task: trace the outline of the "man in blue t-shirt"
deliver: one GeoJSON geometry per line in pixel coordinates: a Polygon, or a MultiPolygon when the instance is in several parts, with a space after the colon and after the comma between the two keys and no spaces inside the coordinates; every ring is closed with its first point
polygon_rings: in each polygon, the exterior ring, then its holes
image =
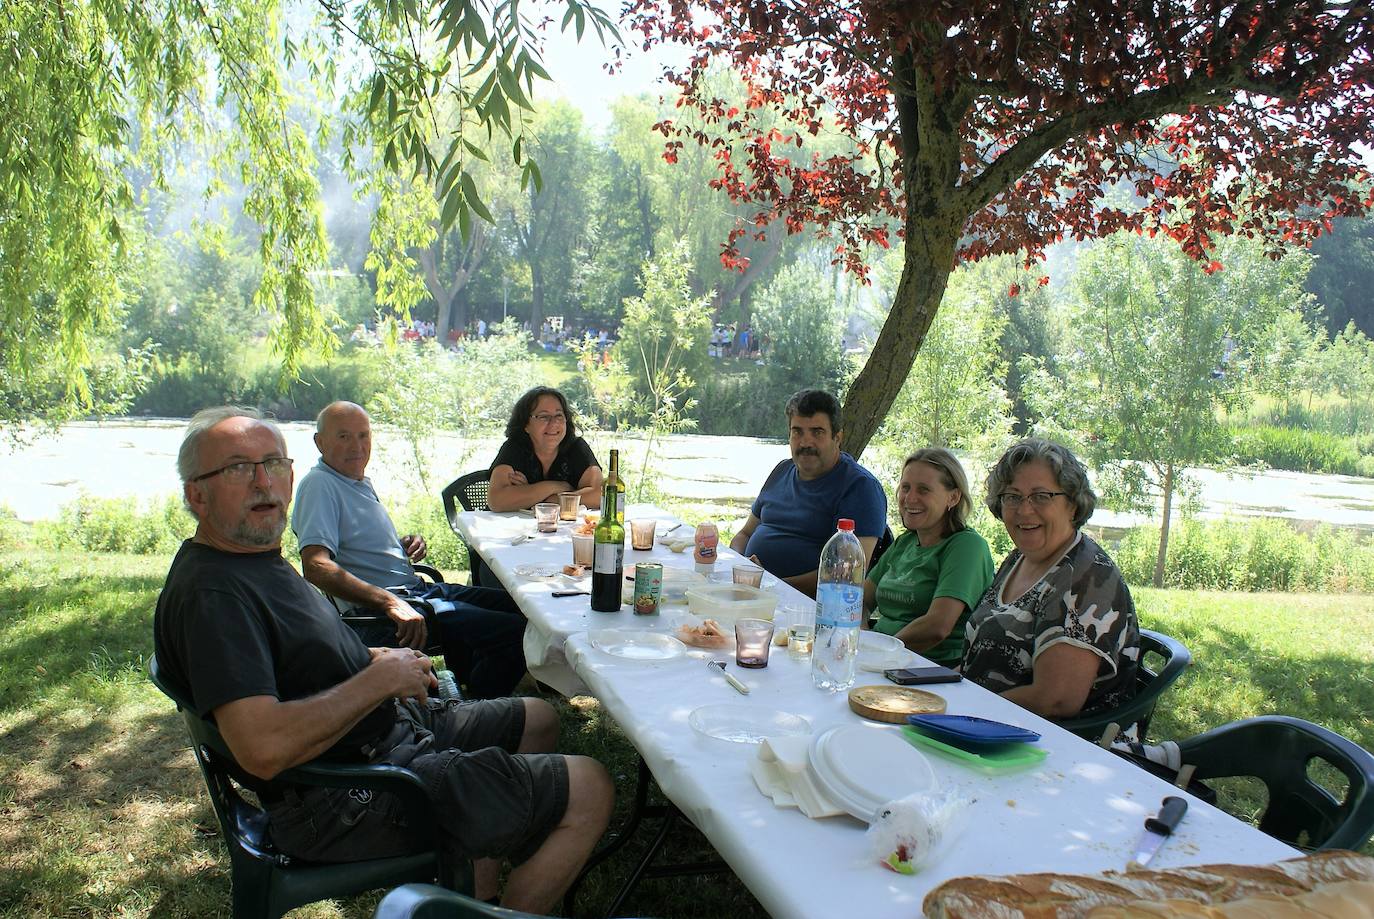
{"type": "Polygon", "coordinates": [[[786,407],[792,460],[783,462],[769,477],[754,504],[746,522],[730,543],[733,550],[749,557],[802,592],[814,596],[820,552],[827,540],[835,533],[838,519],[845,516],[855,521],[855,532],[869,559],[886,526],[886,495],[874,476],[840,448],[843,435],[840,404],[834,396],[821,390],[803,390],[792,397],[786,407]]]}

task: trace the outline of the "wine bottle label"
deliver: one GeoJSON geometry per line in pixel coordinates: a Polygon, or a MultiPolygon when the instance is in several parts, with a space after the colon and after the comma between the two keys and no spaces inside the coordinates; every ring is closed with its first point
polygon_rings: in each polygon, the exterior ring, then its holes
{"type": "Polygon", "coordinates": [[[623,543],[596,543],[595,550],[593,572],[597,574],[606,574],[615,575],[623,571],[623,558],[624,548],[623,543]]]}

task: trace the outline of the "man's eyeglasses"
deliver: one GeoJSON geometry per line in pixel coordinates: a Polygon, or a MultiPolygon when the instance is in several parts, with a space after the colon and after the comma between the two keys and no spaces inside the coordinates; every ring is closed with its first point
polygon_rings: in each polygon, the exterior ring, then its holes
{"type": "Polygon", "coordinates": [[[1035,509],[1042,509],[1046,507],[1058,496],[1067,496],[1067,492],[1059,491],[1037,491],[1025,496],[1013,493],[1002,493],[998,497],[1004,509],[1017,509],[1025,502],[1029,502],[1035,509]]]}
{"type": "Polygon", "coordinates": [[[567,417],[561,413],[542,413],[534,414],[531,418],[536,422],[545,425],[553,423],[564,423],[567,417]]]}
{"type": "Polygon", "coordinates": [[[230,481],[243,482],[253,479],[256,467],[261,465],[269,478],[279,479],[287,475],[292,467],[293,459],[286,457],[271,457],[261,461],[243,461],[231,463],[192,478],[191,482],[198,482],[219,475],[230,481]]]}

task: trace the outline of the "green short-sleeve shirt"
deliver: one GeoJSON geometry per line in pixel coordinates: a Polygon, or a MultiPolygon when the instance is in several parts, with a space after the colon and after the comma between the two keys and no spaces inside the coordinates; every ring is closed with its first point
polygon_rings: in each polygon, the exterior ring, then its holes
{"type": "Polygon", "coordinates": [[[963,658],[966,620],[991,581],[994,572],[990,550],[982,536],[972,529],[964,529],[931,546],[922,546],[914,532],[906,532],[884,553],[868,576],[876,586],[877,619],[874,630],[894,635],[911,622],[926,614],[935,598],[948,597],[961,601],[965,608],[950,633],[938,644],[921,654],[940,664],[958,664],[963,658]]]}

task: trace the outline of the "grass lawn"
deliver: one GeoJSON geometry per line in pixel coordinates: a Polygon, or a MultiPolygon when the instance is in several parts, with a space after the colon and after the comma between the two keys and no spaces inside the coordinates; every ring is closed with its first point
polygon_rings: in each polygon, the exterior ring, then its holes
{"type": "MultiPolygon", "coordinates": [[[[168,562],[162,557],[0,552],[0,803],[0,916],[227,916],[228,863],[181,724],[168,701],[147,682],[143,672],[151,646],[152,608],[168,562]]],[[[1368,748],[1374,745],[1374,596],[1246,595],[1140,590],[1137,597],[1145,624],[1181,638],[1194,653],[1196,665],[1165,698],[1152,730],[1158,737],[1181,736],[1249,715],[1272,712],[1294,714],[1327,725],[1368,748]]],[[[645,882],[628,908],[638,914],[665,916],[764,915],[742,886],[728,876],[645,882]]],[[[565,749],[594,755],[609,764],[624,808],[634,781],[634,752],[592,699],[578,699],[562,704],[565,749]]],[[[579,902],[584,910],[605,902],[608,882],[626,873],[633,855],[622,855],[596,875],[579,902]]],[[[304,908],[292,915],[369,917],[377,895],[304,908]]],[[[705,851],[700,840],[686,833],[675,845],[683,858],[699,857],[705,851]]]]}

